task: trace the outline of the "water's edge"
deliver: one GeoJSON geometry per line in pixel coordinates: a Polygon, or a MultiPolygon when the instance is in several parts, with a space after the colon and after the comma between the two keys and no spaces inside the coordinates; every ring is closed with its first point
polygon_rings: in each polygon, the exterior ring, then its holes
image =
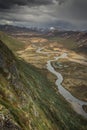
{"type": "MultiPolygon", "coordinates": [[[[87,102],[83,101],[80,100],[75,97],[67,90],[62,86],[63,78],[63,77],[60,73],[55,70],[51,63],[53,61],[55,61],[61,58],[66,58],[67,57],[67,53],[64,53],[60,56],[54,58],[56,59],[47,61],[47,69],[58,78],[57,79],[55,82],[56,86],[57,85],[59,93],[70,103],[75,111],[79,114],[86,118],[87,118],[87,113],[83,110],[82,106],[85,105],[87,105],[87,102]]],[[[38,48],[36,52],[38,53],[45,54],[49,54],[49,52],[44,52],[40,51],[43,49],[41,48],[39,48],[39,50],[38,48]]],[[[52,51],[51,53],[53,53],[52,51]]]]}

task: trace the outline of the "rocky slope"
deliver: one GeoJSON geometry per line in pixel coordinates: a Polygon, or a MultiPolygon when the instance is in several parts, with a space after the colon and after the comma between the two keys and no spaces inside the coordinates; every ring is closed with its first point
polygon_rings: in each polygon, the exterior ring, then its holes
{"type": "Polygon", "coordinates": [[[5,130],[12,129],[10,130],[16,129],[14,130],[18,130],[21,128],[13,121],[13,117],[11,117],[11,116],[8,109],[7,110],[8,104],[8,100],[9,98],[9,103],[12,103],[13,101],[13,96],[9,90],[9,87],[13,85],[16,86],[15,83],[17,83],[18,77],[17,69],[16,67],[16,63],[15,56],[13,54],[4,43],[0,40],[0,129],[2,130],[7,129],[5,130]]]}

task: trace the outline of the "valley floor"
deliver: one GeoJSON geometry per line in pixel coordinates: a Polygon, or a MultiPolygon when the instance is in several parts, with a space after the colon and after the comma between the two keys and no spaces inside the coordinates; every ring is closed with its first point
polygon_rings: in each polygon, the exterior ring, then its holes
{"type": "MultiPolygon", "coordinates": [[[[0,77],[1,78],[0,85],[1,94],[0,99],[0,112],[4,115],[9,113],[9,117],[16,122],[18,127],[22,130],[86,130],[87,128],[87,119],[76,113],[73,109],[70,103],[67,102],[64,98],[59,92],[57,87],[55,83],[57,77],[51,73],[47,70],[47,61],[52,60],[56,57],[62,55],[63,53],[67,53],[68,54],[67,58],[57,60],[52,62],[52,65],[56,71],[61,73],[64,79],[63,84],[62,82],[63,87],[67,89],[72,95],[84,101],[87,101],[87,75],[86,56],[80,55],[64,47],[63,46],[57,39],[53,40],[48,38],[38,37],[24,37],[20,35],[15,39],[17,39],[23,42],[18,44],[15,40],[10,40],[9,36],[8,38],[4,36],[4,39],[1,35],[1,38],[13,52],[14,53],[16,57],[17,67],[19,74],[20,80],[18,80],[19,85],[16,85],[16,88],[8,82],[9,79],[4,78],[4,76],[1,72],[0,77]]],[[[87,106],[85,105],[84,104],[83,108],[86,113],[87,111],[87,106]]],[[[7,54],[6,56],[9,58],[7,54]]]]}
{"type": "MultiPolygon", "coordinates": [[[[20,57],[24,59],[28,62],[34,65],[39,68],[44,69],[42,68],[46,69],[46,65],[48,60],[50,60],[54,59],[54,57],[58,56],[64,53],[65,51],[67,54],[67,58],[63,59],[61,59],[57,62],[54,62],[53,65],[57,71],[61,72],[64,78],[63,86],[67,89],[74,95],[80,99],[86,101],[87,101],[87,64],[86,55],[78,54],[75,52],[71,50],[61,47],[61,44],[56,41],[55,42],[48,39],[42,38],[41,37],[37,38],[34,37],[32,38],[27,39],[28,41],[25,40],[25,42],[29,42],[29,46],[25,47],[27,48],[21,51],[18,51],[17,53],[19,56],[20,57]],[[42,53],[44,50],[45,54],[37,53],[38,45],[41,49],[42,47],[42,53]]],[[[53,79],[49,79],[51,80],[55,79],[54,77],[53,79]]],[[[22,42],[22,37],[21,40],[22,42]]]]}

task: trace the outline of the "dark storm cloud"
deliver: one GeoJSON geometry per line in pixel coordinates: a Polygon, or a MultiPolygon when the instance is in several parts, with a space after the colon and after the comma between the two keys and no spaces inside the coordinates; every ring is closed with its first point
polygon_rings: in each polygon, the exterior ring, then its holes
{"type": "Polygon", "coordinates": [[[25,5],[26,4],[26,0],[0,0],[0,9],[7,9],[13,7],[15,5],[25,5]]]}
{"type": "Polygon", "coordinates": [[[43,25],[57,25],[58,21],[59,21],[72,24],[78,27],[79,28],[85,26],[83,27],[87,28],[87,0],[0,0],[0,24],[7,23],[13,23],[14,25],[14,21],[17,22],[21,23],[21,22],[29,24],[32,23],[34,23],[35,26],[38,22],[39,25],[43,23],[43,25]]]}
{"type": "MultiPolygon", "coordinates": [[[[0,0],[0,9],[9,9],[16,5],[17,6],[22,6],[27,5],[31,6],[36,5],[45,5],[52,4],[54,0],[4,0],[0,0]]],[[[58,0],[55,0],[56,1],[58,0]]]]}

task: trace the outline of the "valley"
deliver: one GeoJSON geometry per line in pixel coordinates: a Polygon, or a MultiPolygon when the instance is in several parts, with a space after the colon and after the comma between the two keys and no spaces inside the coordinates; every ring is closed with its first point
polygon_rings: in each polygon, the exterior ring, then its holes
{"type": "MultiPolygon", "coordinates": [[[[71,39],[71,41],[66,39],[64,42],[62,38],[58,38],[54,37],[52,40],[52,38],[47,39],[42,37],[33,37],[31,38],[27,38],[27,42],[29,40],[30,44],[31,43],[24,51],[20,51],[18,52],[19,56],[23,58],[28,62],[29,62],[37,67],[41,68],[45,68],[46,70],[46,63],[49,59],[53,59],[55,57],[59,56],[64,53],[66,52],[68,54],[67,58],[57,60],[59,61],[57,62],[53,62],[52,64],[55,69],[63,75],[64,79],[63,84],[62,82],[63,87],[64,87],[73,95],[79,99],[85,101],[87,101],[87,80],[86,82],[87,76],[87,68],[86,55],[79,54],[74,51],[71,50],[76,47],[76,43],[71,39]],[[42,53],[40,53],[39,52],[41,51],[37,51],[38,47],[38,43],[42,53]],[[61,44],[61,41],[65,43],[61,44]],[[39,56],[38,53],[40,54],[39,56]],[[64,47],[65,45],[65,49],[64,47]]],[[[20,39],[22,40],[19,35],[18,39],[20,39]]],[[[54,76],[53,77],[55,80],[54,76]]],[[[49,79],[52,80],[54,79],[49,79]]],[[[24,41],[26,42],[26,40],[24,41]]],[[[85,107],[86,109],[86,106],[85,107]]]]}
{"type": "MultiPolygon", "coordinates": [[[[39,68],[44,69],[46,69],[46,65],[48,60],[52,60],[55,57],[59,56],[64,53],[67,53],[67,57],[63,59],[59,59],[57,63],[57,61],[52,63],[53,66],[59,73],[60,71],[64,78],[63,86],[67,89],[73,94],[80,99],[84,101],[87,101],[87,67],[87,56],[85,54],[79,53],[78,53],[71,49],[75,48],[76,44],[71,38],[71,42],[70,39],[66,42],[61,44],[60,40],[61,38],[55,38],[55,40],[54,41],[54,37],[50,39],[50,38],[33,37],[26,40],[25,39],[25,43],[29,43],[25,50],[17,51],[17,54],[26,61],[34,65],[39,68]],[[41,51],[42,53],[38,53],[37,50],[39,48],[41,48],[41,51]],[[43,53],[44,51],[46,53],[43,53]],[[65,45],[68,44],[70,45],[65,45]],[[59,41],[57,40],[59,39],[59,41]],[[65,46],[67,47],[64,47],[65,46]]],[[[22,41],[23,41],[24,38],[20,36],[17,38],[22,41]]]]}
{"type": "MultiPolygon", "coordinates": [[[[17,81],[16,87],[12,84],[10,85],[10,89],[8,89],[8,93],[4,92],[3,88],[2,91],[5,96],[6,93],[5,103],[2,97],[4,96],[0,96],[1,109],[0,109],[4,116],[4,114],[5,114],[3,110],[9,111],[9,112],[12,116],[12,120],[16,120],[15,121],[20,128],[20,129],[27,130],[62,130],[86,130],[87,128],[87,121],[86,116],[83,115],[79,112],[76,112],[73,108],[72,104],[68,102],[67,101],[64,96],[60,93],[58,88],[55,84],[57,77],[53,74],[47,69],[47,64],[49,60],[55,60],[51,62],[51,66],[55,69],[56,73],[60,73],[63,77],[63,81],[61,83],[64,88],[72,95],[83,102],[86,102],[84,105],[83,103],[82,109],[85,113],[87,116],[87,62],[87,58],[86,53],[80,52],[82,51],[77,51],[78,45],[75,40],[76,39],[69,38],[68,40],[66,35],[64,39],[60,36],[50,36],[42,34],[34,33],[35,32],[25,33],[24,32],[23,36],[21,32],[17,34],[13,33],[8,36],[5,34],[1,32],[0,34],[0,38],[10,49],[17,59],[16,60],[16,64],[19,75],[19,78],[20,82],[17,81]],[[11,105],[10,103],[9,94],[10,92],[11,96],[18,100],[16,104],[12,97],[12,99],[11,105]],[[58,59],[56,58],[60,56],[66,52],[67,56],[63,58],[58,59]],[[23,119],[23,114],[27,115],[23,119]],[[22,86],[20,90],[20,85],[22,86]],[[5,108],[3,109],[3,107],[7,107],[5,108]]],[[[7,90],[6,85],[7,84],[9,84],[9,80],[5,78],[4,80],[4,75],[0,74],[0,76],[3,81],[0,81],[1,86],[4,86],[4,89],[7,90]]],[[[79,111],[79,107],[74,104],[74,106],[76,106],[77,111],[79,111]]],[[[9,58],[7,53],[6,57],[8,57],[9,58]]]]}

